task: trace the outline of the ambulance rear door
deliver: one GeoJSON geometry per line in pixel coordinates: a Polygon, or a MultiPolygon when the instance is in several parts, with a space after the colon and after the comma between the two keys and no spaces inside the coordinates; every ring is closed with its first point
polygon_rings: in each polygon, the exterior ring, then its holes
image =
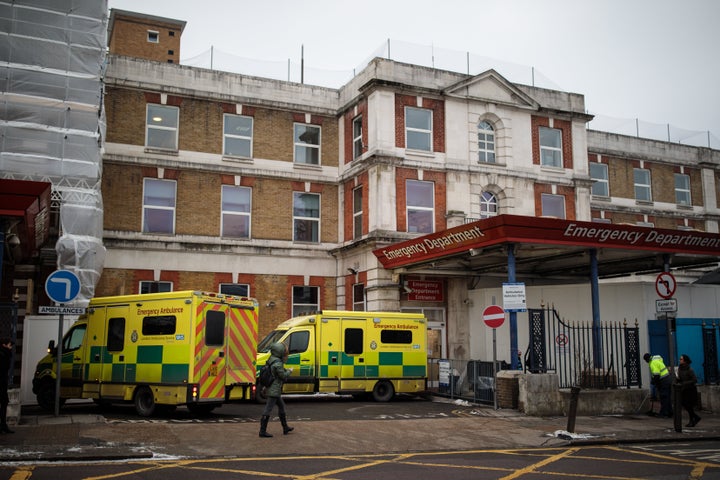
{"type": "Polygon", "coordinates": [[[224,401],[225,396],[226,358],[227,314],[227,307],[221,304],[202,300],[195,311],[196,318],[194,319],[195,355],[193,378],[199,385],[199,403],[205,402],[224,401]]]}

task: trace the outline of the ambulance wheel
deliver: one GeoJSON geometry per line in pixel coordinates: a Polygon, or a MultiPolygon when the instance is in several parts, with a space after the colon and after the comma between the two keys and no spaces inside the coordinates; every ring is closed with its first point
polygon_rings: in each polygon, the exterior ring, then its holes
{"type": "MultiPolygon", "coordinates": [[[[40,407],[47,411],[54,411],[55,405],[55,380],[46,380],[39,386],[36,398],[40,407]]],[[[60,398],[59,406],[62,407],[66,399],[60,398]]]]}
{"type": "Polygon", "coordinates": [[[376,402],[387,402],[391,400],[394,395],[394,389],[391,381],[383,380],[376,383],[374,387],[372,392],[373,398],[376,402]]]}
{"type": "Polygon", "coordinates": [[[147,417],[152,416],[156,409],[156,404],[152,390],[146,386],[142,386],[137,389],[134,398],[134,403],[137,413],[141,416],[147,417]]]}

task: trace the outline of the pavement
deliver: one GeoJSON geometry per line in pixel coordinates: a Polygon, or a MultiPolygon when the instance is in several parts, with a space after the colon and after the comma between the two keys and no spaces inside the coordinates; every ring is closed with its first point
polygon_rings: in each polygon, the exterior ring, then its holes
{"type": "MultiPolygon", "coordinates": [[[[235,458],[266,456],[330,455],[355,455],[385,453],[405,453],[426,451],[503,450],[530,448],[560,448],[571,445],[610,444],[658,442],[687,442],[693,440],[720,440],[720,413],[700,411],[702,419],[697,426],[676,431],[672,419],[654,417],[646,414],[607,416],[577,416],[573,427],[566,417],[531,417],[510,409],[499,409],[462,402],[452,409],[453,414],[437,418],[417,418],[382,420],[316,420],[288,417],[289,422],[296,430],[284,436],[277,418],[273,418],[267,430],[275,436],[267,439],[258,438],[259,422],[253,418],[209,421],[141,418],[134,420],[110,420],[99,414],[23,414],[11,434],[0,434],[0,462],[4,463],[182,458],[235,458]]],[[[683,425],[688,422],[684,413],[683,425]]],[[[440,398],[433,401],[450,401],[440,398]]]]}

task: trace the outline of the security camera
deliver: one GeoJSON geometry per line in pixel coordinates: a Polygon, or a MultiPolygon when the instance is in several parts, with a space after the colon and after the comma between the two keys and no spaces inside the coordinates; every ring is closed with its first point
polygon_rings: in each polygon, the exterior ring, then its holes
{"type": "Polygon", "coordinates": [[[405,285],[403,285],[403,289],[404,293],[405,293],[409,294],[413,292],[413,290],[407,286],[405,285]]]}

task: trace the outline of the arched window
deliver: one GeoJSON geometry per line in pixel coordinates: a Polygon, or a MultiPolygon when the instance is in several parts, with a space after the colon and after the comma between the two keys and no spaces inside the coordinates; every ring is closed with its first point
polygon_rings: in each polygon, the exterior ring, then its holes
{"type": "Polygon", "coordinates": [[[493,128],[491,124],[485,121],[480,121],[478,124],[478,158],[479,162],[490,163],[495,163],[495,136],[493,128]]]}
{"type": "Polygon", "coordinates": [[[489,218],[498,215],[498,205],[497,198],[492,193],[488,192],[483,192],[480,197],[480,218],[489,218]]]}

